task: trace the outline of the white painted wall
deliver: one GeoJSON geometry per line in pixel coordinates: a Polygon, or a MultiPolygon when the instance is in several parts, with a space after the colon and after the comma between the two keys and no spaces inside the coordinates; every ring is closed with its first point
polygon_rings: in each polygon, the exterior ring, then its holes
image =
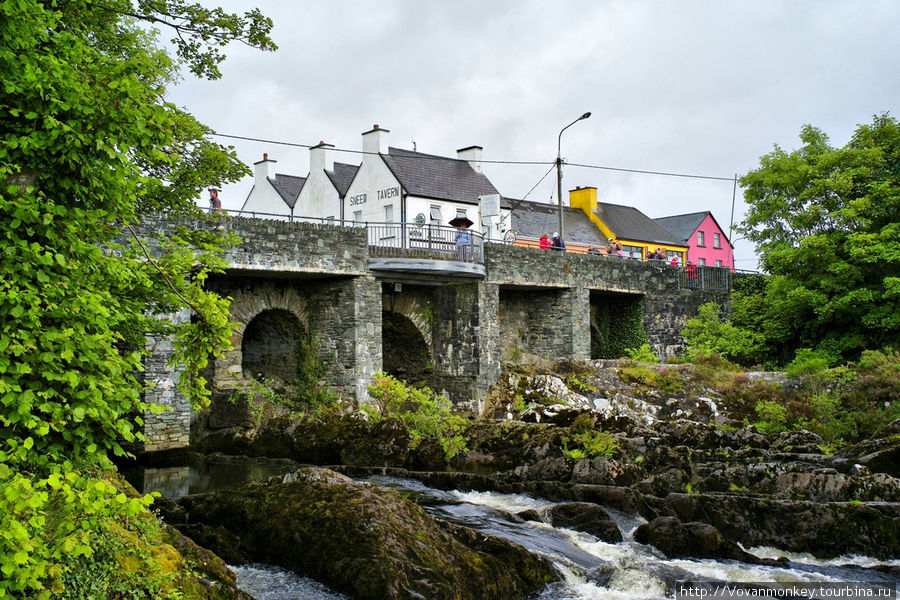
{"type": "Polygon", "coordinates": [[[353,219],[354,212],[362,210],[362,220],[369,222],[384,222],[384,206],[389,203],[394,205],[394,222],[401,222],[402,190],[400,184],[383,161],[379,156],[365,154],[360,167],[344,198],[345,219],[353,219]]]}
{"type": "Polygon", "coordinates": [[[255,184],[251,190],[241,210],[244,213],[252,212],[263,213],[269,213],[269,215],[279,215],[279,217],[267,216],[263,216],[260,218],[277,218],[280,220],[288,220],[290,213],[290,208],[284,201],[269,181],[259,184],[255,184]]]}
{"type": "MultiPolygon", "coordinates": [[[[325,172],[326,169],[333,170],[333,161],[326,146],[320,145],[310,149],[310,172],[294,207],[294,215],[302,217],[306,216],[323,218],[328,217],[340,220],[340,197],[332,182],[325,172]]],[[[353,218],[348,215],[344,218],[353,218]]]]}
{"type": "MultiPolygon", "coordinates": [[[[264,159],[254,164],[254,185],[250,192],[241,209],[242,212],[249,212],[268,213],[272,215],[282,215],[281,220],[287,220],[290,214],[290,209],[268,179],[275,177],[275,160],[269,160],[265,154],[264,159]]],[[[267,216],[263,218],[280,218],[278,217],[267,216]]]]}

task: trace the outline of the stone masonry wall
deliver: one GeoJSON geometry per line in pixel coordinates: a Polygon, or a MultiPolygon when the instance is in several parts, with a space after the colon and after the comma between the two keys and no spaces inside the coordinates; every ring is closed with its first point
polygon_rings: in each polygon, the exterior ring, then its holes
{"type": "MultiPolygon", "coordinates": [[[[188,446],[192,408],[190,402],[177,388],[183,368],[168,366],[174,351],[174,343],[171,336],[153,335],[146,338],[146,349],[148,353],[144,366],[143,380],[147,387],[143,395],[146,402],[167,407],[164,412],[157,414],[148,411],[144,416],[145,451],[159,451],[188,446]]],[[[190,311],[183,310],[176,313],[158,316],[176,324],[188,322],[190,318],[190,311]]]]}
{"type": "MultiPolygon", "coordinates": [[[[574,358],[590,355],[590,341],[589,326],[575,326],[582,321],[589,323],[589,297],[582,290],[593,290],[641,295],[644,299],[644,324],[650,345],[662,357],[673,356],[684,346],[680,333],[686,320],[695,315],[700,304],[711,301],[725,303],[729,295],[724,291],[694,291],[682,288],[683,269],[660,263],[647,263],[600,256],[553,252],[489,243],[484,251],[488,282],[500,284],[501,289],[519,290],[523,285],[535,290],[541,288],[567,288],[574,291],[562,313],[556,313],[564,321],[556,325],[560,340],[570,339],[571,347],[561,348],[554,344],[546,346],[529,341],[529,346],[555,357],[561,351],[574,358]]],[[[536,318],[539,327],[554,327],[542,324],[539,316],[529,318],[532,323],[530,331],[533,336],[536,318]]],[[[555,312],[550,304],[542,309],[555,312]]],[[[501,308],[501,323],[505,315],[501,308]]],[[[526,290],[524,294],[539,292],[526,290]]]]}
{"type": "Polygon", "coordinates": [[[222,216],[205,220],[170,218],[164,215],[144,218],[135,231],[156,251],[156,237],[169,238],[178,226],[193,229],[203,228],[235,234],[241,240],[234,246],[226,249],[223,256],[233,271],[264,271],[356,275],[367,275],[367,235],[365,229],[342,227],[332,225],[222,216]]]}

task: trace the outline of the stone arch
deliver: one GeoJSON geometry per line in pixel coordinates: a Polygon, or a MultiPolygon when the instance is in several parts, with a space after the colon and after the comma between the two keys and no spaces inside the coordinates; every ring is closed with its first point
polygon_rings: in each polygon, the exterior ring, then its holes
{"type": "Polygon", "coordinates": [[[432,299],[423,294],[405,291],[397,294],[391,293],[383,294],[383,313],[395,313],[407,318],[419,332],[426,344],[430,354],[433,348],[433,334],[432,330],[433,318],[433,312],[432,299]]]}
{"type": "Polygon", "coordinates": [[[244,386],[243,375],[245,371],[243,364],[243,348],[244,336],[250,323],[260,314],[269,310],[280,310],[291,314],[299,322],[303,334],[308,334],[310,330],[307,298],[299,292],[297,288],[286,283],[264,282],[257,280],[249,280],[240,285],[232,286],[219,290],[222,295],[231,297],[230,312],[231,318],[238,324],[232,337],[232,349],[228,351],[224,357],[216,361],[213,383],[215,389],[231,389],[244,386]]]}
{"type": "Polygon", "coordinates": [[[384,371],[401,379],[412,381],[420,380],[427,375],[427,371],[432,362],[431,350],[425,339],[412,320],[400,313],[391,311],[382,311],[382,332],[383,366],[384,371]]]}
{"type": "Polygon", "coordinates": [[[302,342],[306,335],[305,329],[296,316],[288,310],[277,308],[263,310],[250,321],[244,329],[241,348],[241,362],[242,372],[245,377],[252,377],[258,380],[272,380],[276,382],[290,381],[297,378],[302,342]]]}
{"type": "Polygon", "coordinates": [[[427,377],[429,367],[433,365],[433,301],[431,289],[409,286],[396,293],[389,288],[383,295],[382,309],[382,351],[384,371],[405,380],[416,381],[427,377]]]}

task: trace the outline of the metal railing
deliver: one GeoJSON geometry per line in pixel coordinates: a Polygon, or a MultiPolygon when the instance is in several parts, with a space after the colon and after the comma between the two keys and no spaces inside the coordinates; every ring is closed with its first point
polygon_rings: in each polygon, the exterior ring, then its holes
{"type": "Polygon", "coordinates": [[[368,243],[370,250],[370,255],[382,257],[388,256],[407,257],[477,263],[484,263],[484,239],[482,234],[468,229],[462,230],[452,227],[426,224],[422,225],[411,223],[364,223],[368,233],[368,243]]]}
{"type": "Polygon", "coordinates": [[[716,267],[688,265],[684,267],[674,267],[679,269],[679,287],[694,290],[717,291],[730,291],[733,277],[732,272],[726,267],[716,267]]]}
{"type": "MultiPolygon", "coordinates": [[[[484,237],[481,233],[466,228],[463,233],[456,227],[427,224],[349,221],[339,219],[225,209],[219,209],[218,213],[222,213],[229,216],[321,224],[345,227],[365,228],[367,232],[367,242],[371,256],[384,257],[405,257],[456,261],[483,264],[484,258],[484,237]]],[[[204,208],[209,214],[215,212],[210,208],[204,208]]]]}

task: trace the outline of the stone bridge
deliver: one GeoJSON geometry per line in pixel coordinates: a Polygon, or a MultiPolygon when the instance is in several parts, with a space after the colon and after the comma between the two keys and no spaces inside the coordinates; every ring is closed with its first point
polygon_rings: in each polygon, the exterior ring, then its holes
{"type": "MultiPolygon", "coordinates": [[[[381,369],[412,380],[425,381],[448,396],[462,410],[479,411],[488,388],[499,377],[501,360],[526,353],[561,359],[619,358],[625,349],[649,342],[660,357],[672,356],[682,348],[680,332],[686,319],[696,314],[698,306],[707,301],[727,302],[727,290],[687,290],[683,272],[676,267],[598,256],[547,251],[486,243],[482,265],[449,265],[447,260],[394,257],[389,262],[372,255],[364,228],[256,219],[222,217],[217,223],[148,219],[141,224],[140,235],[150,241],[171,231],[177,225],[223,228],[238,235],[243,242],[225,251],[227,273],[210,278],[207,287],[232,299],[231,316],[239,325],[232,339],[233,349],[211,366],[207,377],[216,395],[243,387],[248,377],[290,380],[296,373],[303,343],[314,338],[318,359],[330,365],[327,383],[347,398],[365,401],[373,374],[381,369]]],[[[171,340],[149,337],[145,379],[156,384],[146,392],[148,400],[172,406],[172,411],[146,417],[147,451],[187,446],[191,412],[189,404],[175,389],[180,370],[166,365],[172,351],[171,340]]],[[[190,319],[187,311],[167,318],[190,319]]]]}

